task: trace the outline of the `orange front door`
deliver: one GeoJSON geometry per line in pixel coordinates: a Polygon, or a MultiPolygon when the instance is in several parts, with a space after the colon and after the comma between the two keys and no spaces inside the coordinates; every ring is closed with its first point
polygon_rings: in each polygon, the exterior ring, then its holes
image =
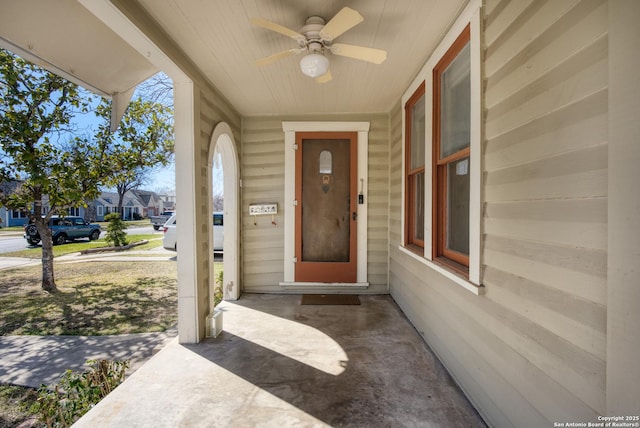
{"type": "Polygon", "coordinates": [[[295,279],[300,282],[355,283],[357,275],[357,132],[315,132],[313,133],[296,133],[296,141],[298,148],[296,154],[296,258],[295,279]]]}

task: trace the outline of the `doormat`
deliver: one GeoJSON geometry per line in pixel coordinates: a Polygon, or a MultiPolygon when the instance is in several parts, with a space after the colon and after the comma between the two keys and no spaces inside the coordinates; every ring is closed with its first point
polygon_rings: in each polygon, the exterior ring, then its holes
{"type": "Polygon", "coordinates": [[[302,296],[301,305],[360,305],[360,301],[358,295],[338,294],[306,294],[302,296]]]}

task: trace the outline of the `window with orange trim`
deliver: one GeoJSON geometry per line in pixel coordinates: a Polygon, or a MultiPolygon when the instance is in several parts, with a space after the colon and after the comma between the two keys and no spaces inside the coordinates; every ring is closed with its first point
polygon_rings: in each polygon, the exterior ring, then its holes
{"type": "Polygon", "coordinates": [[[464,274],[468,274],[469,261],[470,187],[471,93],[470,62],[470,30],[468,25],[433,69],[433,152],[432,160],[433,210],[432,216],[433,228],[432,242],[433,260],[441,262],[464,274]]]}
{"type": "Polygon", "coordinates": [[[405,245],[419,250],[424,248],[425,232],[424,224],[425,220],[425,205],[424,201],[425,189],[425,86],[424,81],[405,104],[405,183],[405,245]]]}

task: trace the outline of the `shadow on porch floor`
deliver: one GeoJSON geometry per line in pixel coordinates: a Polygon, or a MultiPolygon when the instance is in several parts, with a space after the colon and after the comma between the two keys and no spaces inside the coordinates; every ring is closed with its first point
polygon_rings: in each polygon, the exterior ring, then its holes
{"type": "Polygon", "coordinates": [[[215,339],[208,339],[197,345],[181,345],[174,340],[137,371],[74,426],[79,427],[104,427],[143,426],[166,427],[191,426],[197,427],[312,426],[384,427],[389,426],[454,427],[485,427],[483,421],[389,296],[360,296],[360,306],[300,306],[300,295],[266,295],[244,294],[238,302],[224,302],[224,332],[215,339]]]}

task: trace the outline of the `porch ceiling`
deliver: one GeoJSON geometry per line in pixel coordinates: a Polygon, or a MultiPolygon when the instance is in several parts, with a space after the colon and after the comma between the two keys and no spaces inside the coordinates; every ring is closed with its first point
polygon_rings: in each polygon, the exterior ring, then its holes
{"type": "Polygon", "coordinates": [[[0,46],[5,48],[45,68],[103,96],[112,96],[116,94],[125,93],[144,80],[158,72],[158,68],[147,60],[85,8],[75,0],[44,1],[40,0],[0,0],[0,46]]]}
{"type": "MultiPolygon", "coordinates": [[[[134,0],[128,0],[128,5],[135,3],[160,27],[240,113],[245,116],[266,115],[388,112],[419,71],[467,0],[134,0]],[[308,16],[319,15],[328,20],[345,6],[355,9],[364,17],[364,21],[340,36],[338,42],[387,50],[387,60],[378,65],[329,54],[333,81],[320,85],[299,71],[299,54],[259,68],[254,65],[255,60],[278,52],[297,47],[297,43],[288,37],[251,25],[250,18],[259,17],[298,31],[308,16]]],[[[104,95],[123,93],[156,72],[157,68],[75,0],[0,0],[0,44],[86,87],[104,95]]]]}
{"type": "Polygon", "coordinates": [[[148,14],[155,20],[211,81],[243,115],[388,112],[424,63],[467,0],[207,0],[137,0],[148,14]],[[288,37],[251,25],[250,18],[260,17],[297,31],[302,27],[308,16],[319,15],[328,20],[345,6],[355,9],[364,17],[364,21],[339,37],[339,42],[387,50],[387,59],[381,66],[329,54],[333,81],[321,85],[300,72],[298,64],[300,55],[292,56],[260,68],[254,65],[255,60],[278,52],[297,47],[297,43],[288,37]]]}

